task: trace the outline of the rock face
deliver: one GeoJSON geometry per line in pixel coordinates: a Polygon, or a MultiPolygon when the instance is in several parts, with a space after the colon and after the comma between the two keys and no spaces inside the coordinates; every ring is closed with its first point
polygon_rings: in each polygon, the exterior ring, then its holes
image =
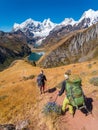
{"type": "Polygon", "coordinates": [[[81,62],[84,61],[89,60],[97,56],[98,52],[98,24],[96,24],[89,28],[84,30],[79,31],[70,35],[70,38],[68,38],[63,42],[59,46],[52,50],[51,51],[47,56],[42,59],[42,61],[40,61],[40,65],[46,68],[49,67],[53,67],[57,66],[64,65],[77,62],[81,62]]]}
{"type": "Polygon", "coordinates": [[[30,54],[31,52],[30,48],[27,46],[26,41],[24,38],[19,35],[8,33],[0,32],[0,70],[2,70],[2,69],[7,67],[13,60],[21,58],[30,54]]]}
{"type": "Polygon", "coordinates": [[[23,120],[25,121],[21,121],[17,124],[3,124],[1,125],[0,123],[0,130],[31,130],[27,127],[29,126],[29,121],[27,120],[23,120]]]}
{"type": "Polygon", "coordinates": [[[4,125],[0,125],[0,130],[16,130],[15,125],[11,124],[6,124],[4,125]]]}

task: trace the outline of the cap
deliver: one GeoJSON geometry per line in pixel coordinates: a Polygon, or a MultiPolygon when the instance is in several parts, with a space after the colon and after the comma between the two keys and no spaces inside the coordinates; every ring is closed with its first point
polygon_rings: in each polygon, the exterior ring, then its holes
{"type": "Polygon", "coordinates": [[[65,79],[68,79],[70,77],[65,73],[64,75],[65,79]]]}

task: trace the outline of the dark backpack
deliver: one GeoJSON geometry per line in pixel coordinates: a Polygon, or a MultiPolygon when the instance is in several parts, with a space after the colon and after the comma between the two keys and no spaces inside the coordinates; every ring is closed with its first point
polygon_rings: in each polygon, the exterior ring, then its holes
{"type": "Polygon", "coordinates": [[[84,103],[84,97],[83,92],[81,86],[81,81],[82,81],[80,77],[78,76],[72,76],[74,77],[69,77],[69,78],[66,82],[66,86],[67,98],[68,98],[71,105],[76,107],[77,109],[80,105],[81,107],[84,103]]]}
{"type": "Polygon", "coordinates": [[[38,74],[37,80],[38,86],[39,86],[43,85],[44,81],[44,76],[45,75],[41,74],[39,76],[38,74]]]}

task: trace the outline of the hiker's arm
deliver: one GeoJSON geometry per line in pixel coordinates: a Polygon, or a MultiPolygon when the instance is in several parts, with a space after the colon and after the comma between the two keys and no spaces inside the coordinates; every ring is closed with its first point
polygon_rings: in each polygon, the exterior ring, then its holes
{"type": "Polygon", "coordinates": [[[46,76],[44,74],[44,78],[47,82],[46,76]]]}
{"type": "Polygon", "coordinates": [[[64,81],[62,84],[62,87],[58,94],[60,97],[64,92],[66,83],[64,81]]]}

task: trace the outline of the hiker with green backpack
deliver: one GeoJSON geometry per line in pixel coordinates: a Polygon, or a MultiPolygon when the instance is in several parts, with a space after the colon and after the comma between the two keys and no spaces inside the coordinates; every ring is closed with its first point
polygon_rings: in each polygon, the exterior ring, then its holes
{"type": "Polygon", "coordinates": [[[76,76],[77,77],[73,76],[72,78],[71,73],[70,74],[66,72],[64,75],[65,79],[63,83],[62,84],[61,90],[59,91],[58,96],[61,96],[64,92],[65,90],[66,94],[66,98],[65,96],[61,110],[61,114],[64,114],[66,110],[67,105],[69,107],[69,111],[71,115],[74,115],[74,108],[78,109],[80,106],[82,109],[82,106],[85,106],[86,109],[84,96],[81,86],[82,88],[81,81],[82,81],[80,77],[76,76]]]}

